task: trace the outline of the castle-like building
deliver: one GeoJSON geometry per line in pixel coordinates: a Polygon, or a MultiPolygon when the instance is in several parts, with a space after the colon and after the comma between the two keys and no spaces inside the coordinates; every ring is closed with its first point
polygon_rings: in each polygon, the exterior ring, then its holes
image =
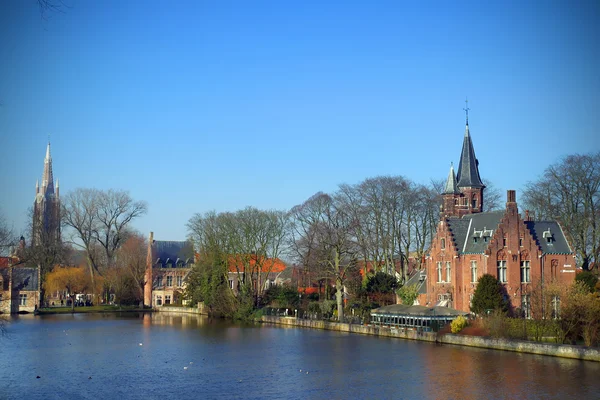
{"type": "Polygon", "coordinates": [[[508,190],[505,210],[483,213],[485,187],[479,175],[479,167],[469,129],[468,116],[457,174],[451,166],[442,196],[443,200],[436,234],[433,238],[429,254],[426,258],[426,294],[420,296],[419,302],[423,305],[434,306],[447,306],[466,312],[470,312],[470,305],[479,278],[484,274],[495,275],[503,285],[513,310],[519,308],[526,316],[530,315],[530,301],[533,288],[539,283],[554,281],[569,283],[574,280],[576,268],[574,253],[560,224],[555,221],[532,221],[527,211],[524,218],[519,214],[514,190],[508,190]]]}

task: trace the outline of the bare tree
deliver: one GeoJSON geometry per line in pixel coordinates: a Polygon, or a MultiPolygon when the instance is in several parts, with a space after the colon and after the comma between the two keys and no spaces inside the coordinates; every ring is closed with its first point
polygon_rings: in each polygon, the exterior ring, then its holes
{"type": "Polygon", "coordinates": [[[336,299],[339,321],[343,321],[344,316],[343,299],[345,282],[349,272],[356,266],[356,257],[358,250],[353,233],[358,222],[353,217],[351,212],[346,208],[344,203],[328,195],[321,193],[317,193],[302,204],[293,208],[291,212],[293,222],[292,230],[297,253],[301,259],[315,264],[322,277],[333,280],[336,285],[336,299]]]}
{"type": "Polygon", "coordinates": [[[484,194],[483,211],[486,212],[501,210],[503,208],[502,201],[503,197],[500,191],[493,182],[489,181],[484,181],[485,188],[484,190],[484,194]]]}
{"type": "Polygon", "coordinates": [[[147,209],[145,202],[134,202],[127,192],[110,190],[106,192],[94,189],[79,188],[67,194],[62,200],[62,221],[72,231],[68,241],[85,252],[92,288],[96,288],[95,275],[102,275],[102,269],[107,268],[114,264],[114,258],[115,252],[126,236],[127,228],[130,222],[145,213],[147,209]]]}
{"type": "Polygon", "coordinates": [[[13,230],[8,224],[4,217],[0,212],[0,256],[4,255],[4,256],[8,255],[11,249],[15,244],[15,239],[14,235],[13,230]]]}
{"type": "Polygon", "coordinates": [[[524,202],[527,208],[532,211],[536,219],[559,219],[570,238],[579,263],[584,269],[588,269],[592,265],[597,266],[600,261],[600,234],[599,230],[600,218],[600,152],[584,155],[571,155],[564,158],[557,163],[548,167],[540,179],[527,183],[524,195],[524,202]]]}
{"type": "Polygon", "coordinates": [[[144,287],[146,283],[146,260],[148,248],[147,240],[145,238],[142,234],[135,232],[128,235],[129,237],[117,251],[117,266],[133,279],[136,285],[138,298],[140,299],[140,307],[143,307],[144,287]]]}
{"type": "Polygon", "coordinates": [[[100,244],[104,251],[106,266],[109,267],[114,264],[115,252],[123,242],[127,235],[127,228],[131,221],[147,213],[147,206],[145,202],[141,201],[134,201],[126,191],[116,191],[111,189],[107,191],[100,191],[96,192],[96,198],[94,201],[96,213],[95,217],[96,221],[93,233],[94,239],[100,244]]]}

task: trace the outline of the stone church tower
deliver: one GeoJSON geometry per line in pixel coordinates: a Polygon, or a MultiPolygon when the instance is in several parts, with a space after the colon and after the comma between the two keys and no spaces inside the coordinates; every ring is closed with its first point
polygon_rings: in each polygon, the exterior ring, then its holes
{"type": "Polygon", "coordinates": [[[52,166],[52,160],[50,152],[50,143],[48,143],[44,163],[44,168],[41,187],[38,180],[36,183],[36,197],[33,205],[32,242],[32,246],[45,245],[61,241],[60,218],[60,209],[59,186],[58,179],[54,185],[52,166]]]}

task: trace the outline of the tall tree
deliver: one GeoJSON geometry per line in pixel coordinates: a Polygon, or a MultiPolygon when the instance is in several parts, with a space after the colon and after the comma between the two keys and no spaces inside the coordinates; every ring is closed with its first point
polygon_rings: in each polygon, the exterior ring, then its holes
{"type": "Polygon", "coordinates": [[[230,265],[236,270],[241,288],[230,288],[238,292],[237,298],[240,308],[247,298],[251,298],[254,305],[258,304],[265,288],[265,280],[272,271],[283,251],[288,222],[288,216],[285,212],[274,210],[261,210],[251,207],[231,213],[220,213],[210,212],[203,214],[195,214],[187,224],[192,239],[200,257],[198,268],[210,268],[210,274],[200,273],[192,275],[206,283],[199,292],[207,299],[215,297],[205,290],[221,291],[219,284],[222,280],[217,278],[217,273],[222,273],[224,282],[228,281],[228,274],[230,265]]]}
{"type": "Polygon", "coordinates": [[[322,277],[333,280],[336,285],[336,299],[338,314],[338,320],[342,321],[344,317],[343,298],[345,281],[349,273],[356,265],[356,256],[358,251],[353,233],[357,222],[348,209],[344,207],[344,202],[322,193],[317,193],[301,205],[294,207],[291,211],[293,223],[293,232],[296,251],[300,258],[316,264],[322,277]],[[307,232],[308,236],[302,234],[307,232]]]}
{"type": "Polygon", "coordinates": [[[600,152],[583,155],[571,155],[548,167],[540,179],[527,183],[524,195],[524,202],[527,208],[533,212],[536,219],[558,219],[569,235],[579,263],[585,269],[589,269],[590,265],[597,265],[600,259],[600,152]]]}
{"type": "Polygon", "coordinates": [[[144,289],[146,282],[146,261],[148,246],[146,238],[141,234],[137,232],[132,232],[120,248],[116,251],[116,267],[123,273],[132,279],[135,285],[136,291],[136,295],[139,300],[140,307],[143,307],[143,301],[144,289]]]}
{"type": "Polygon", "coordinates": [[[145,213],[147,209],[145,202],[133,201],[127,192],[110,190],[106,192],[96,189],[79,188],[67,194],[62,200],[62,219],[64,224],[72,230],[68,241],[73,245],[81,249],[85,252],[92,288],[96,288],[96,275],[102,275],[102,269],[114,265],[114,256],[115,252],[126,236],[127,228],[131,221],[145,213]]]}

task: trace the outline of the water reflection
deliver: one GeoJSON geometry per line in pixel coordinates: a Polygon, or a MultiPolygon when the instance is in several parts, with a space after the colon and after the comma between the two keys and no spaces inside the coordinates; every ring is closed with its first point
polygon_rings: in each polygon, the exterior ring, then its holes
{"type": "Polygon", "coordinates": [[[395,398],[441,398],[464,399],[489,398],[591,398],[596,396],[596,383],[600,368],[596,363],[478,349],[324,331],[255,324],[238,325],[193,314],[146,313],[142,314],[96,314],[92,315],[18,316],[10,326],[10,336],[2,341],[0,348],[0,368],[3,372],[0,399],[128,398],[149,400],[162,397],[168,387],[169,398],[227,398],[315,398],[395,398]]]}

